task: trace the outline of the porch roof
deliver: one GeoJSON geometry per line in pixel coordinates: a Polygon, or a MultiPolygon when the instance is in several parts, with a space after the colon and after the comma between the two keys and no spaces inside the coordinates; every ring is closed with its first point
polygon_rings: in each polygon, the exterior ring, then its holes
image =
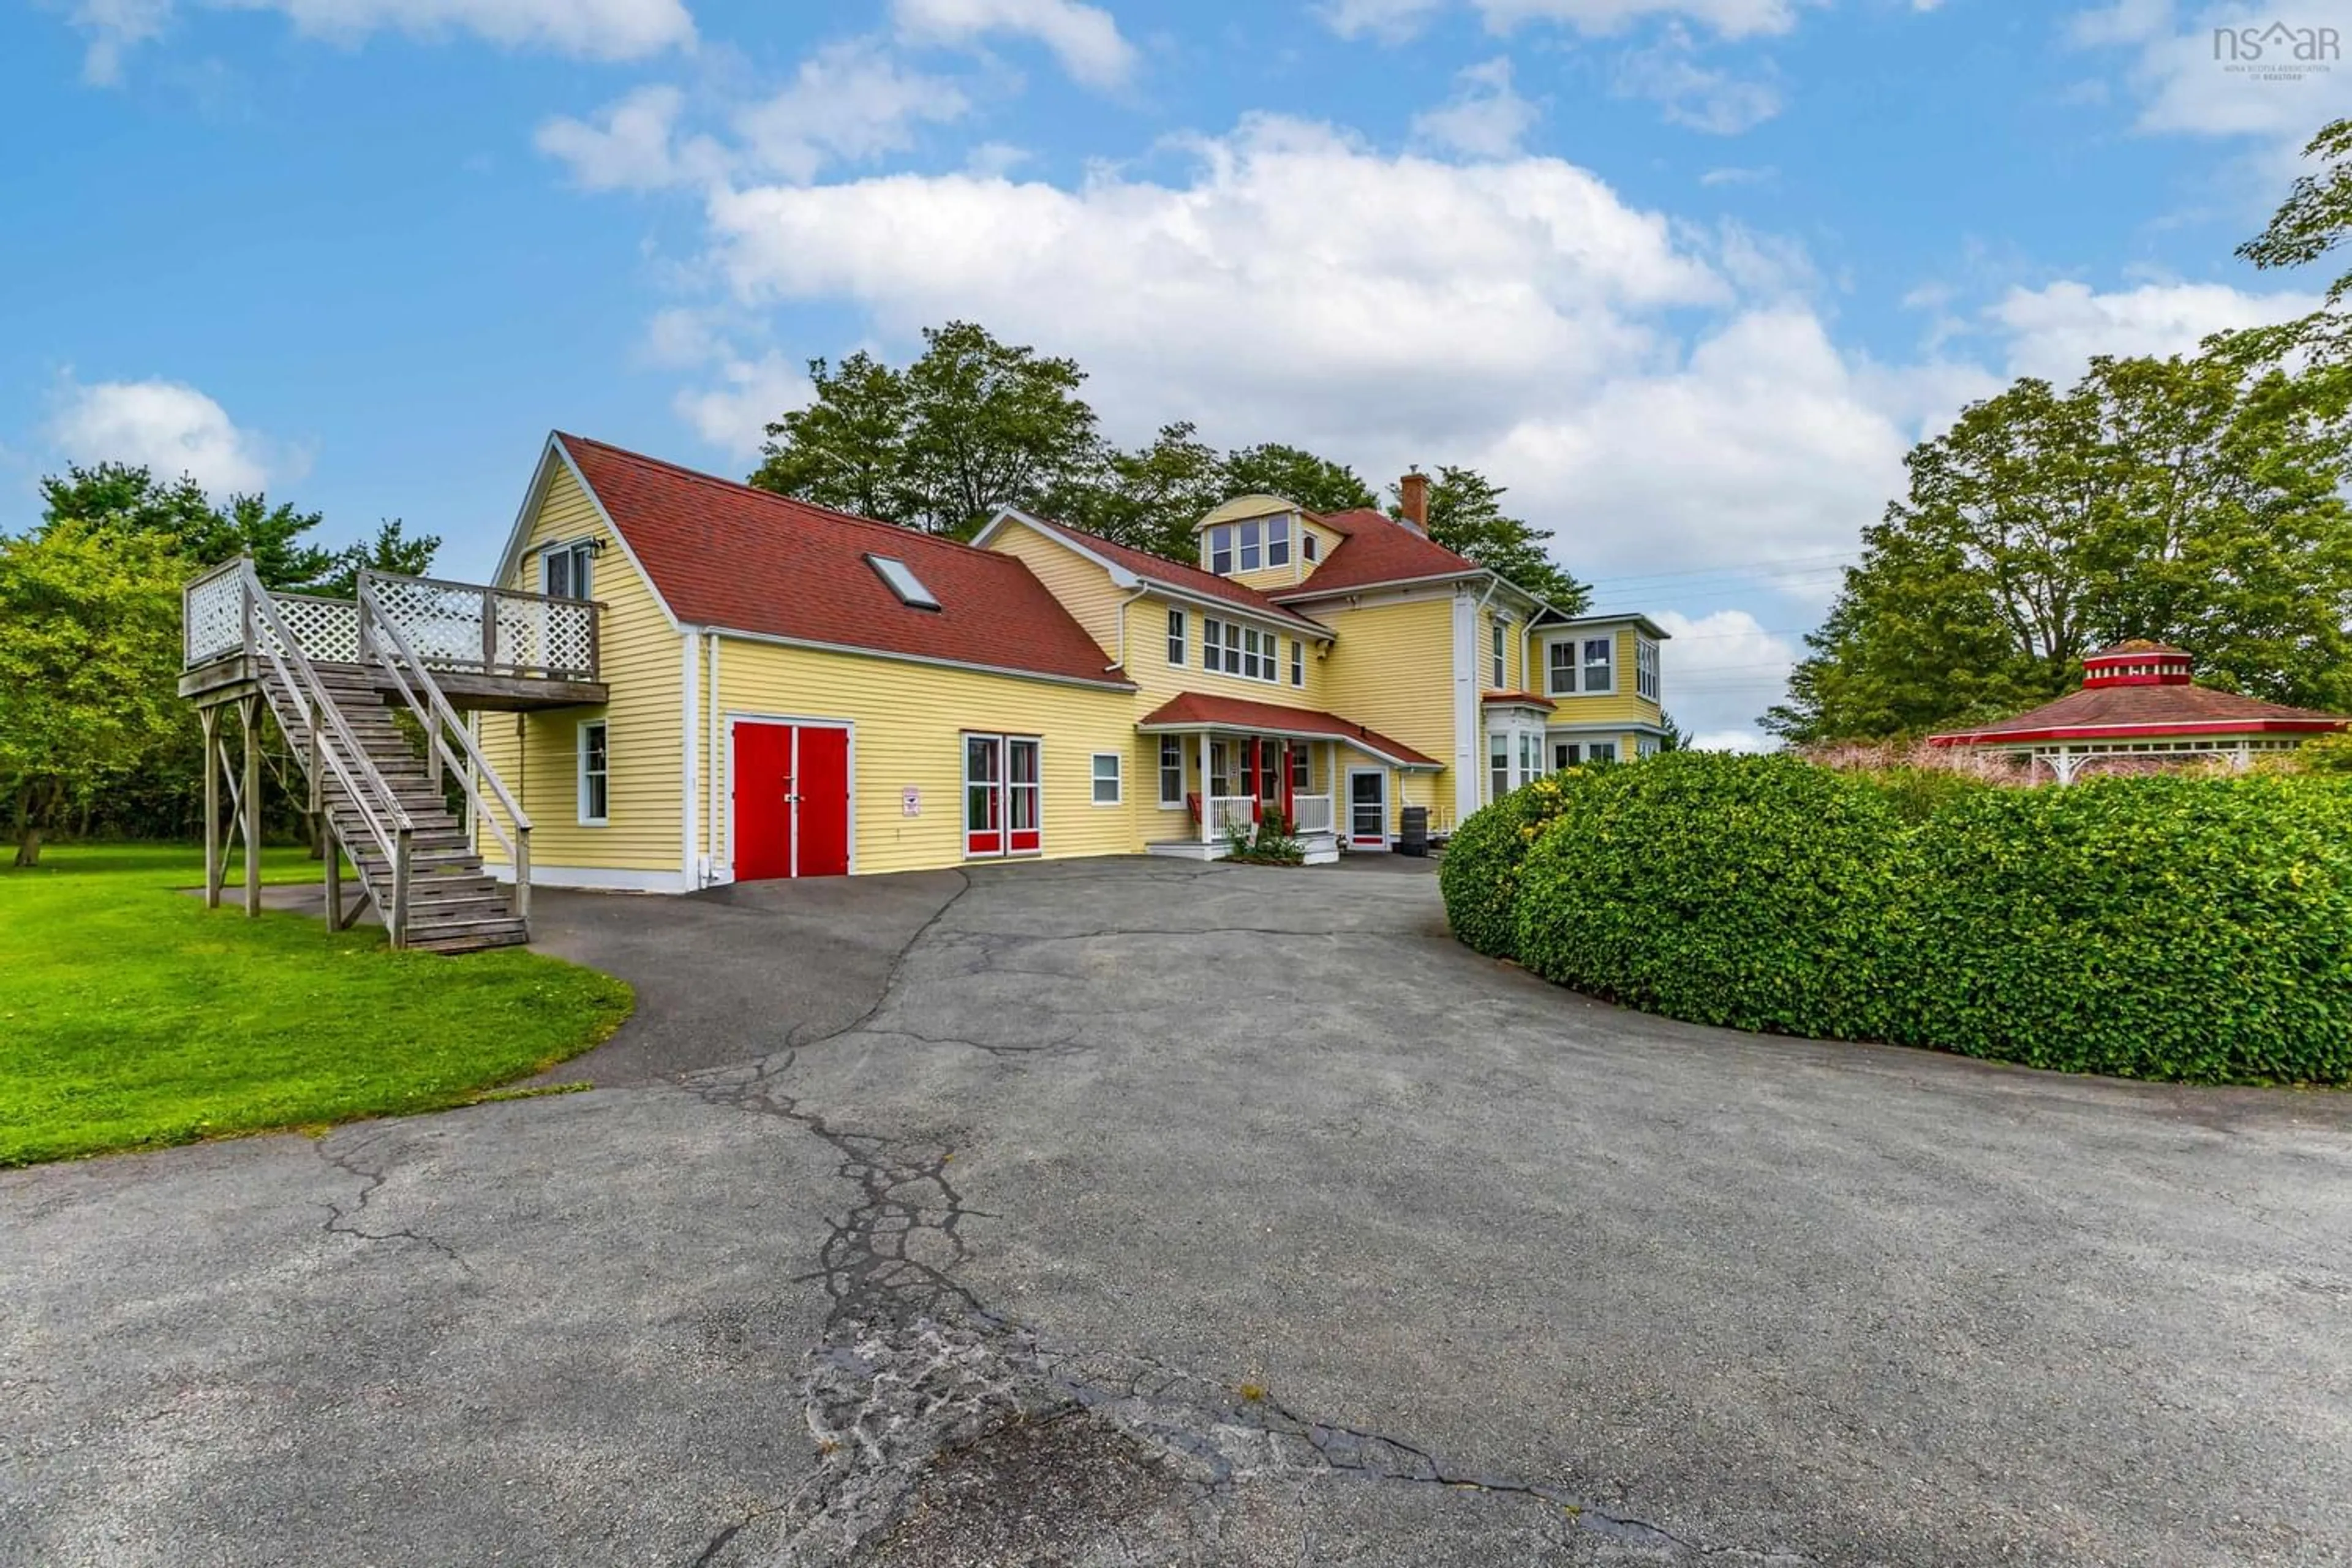
{"type": "Polygon", "coordinates": [[[1329,713],[1265,702],[1189,691],[1170,700],[1138,722],[1139,731],[1149,733],[1231,731],[1285,739],[1339,741],[1392,765],[1410,770],[1439,771],[1444,763],[1364,726],[1329,713]]]}

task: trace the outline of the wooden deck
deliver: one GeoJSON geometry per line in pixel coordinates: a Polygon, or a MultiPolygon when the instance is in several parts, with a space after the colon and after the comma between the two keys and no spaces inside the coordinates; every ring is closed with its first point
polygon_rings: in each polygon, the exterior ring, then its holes
{"type": "MultiPolygon", "coordinates": [[[[435,681],[452,707],[463,711],[480,710],[522,711],[606,703],[610,692],[606,682],[547,676],[493,675],[478,671],[436,670],[435,681]]],[[[208,706],[257,692],[263,661],[257,658],[233,654],[185,671],[179,679],[178,694],[199,706],[208,706]]],[[[398,701],[402,692],[391,674],[377,666],[331,660],[312,660],[320,673],[364,677],[388,701],[398,701]]]]}

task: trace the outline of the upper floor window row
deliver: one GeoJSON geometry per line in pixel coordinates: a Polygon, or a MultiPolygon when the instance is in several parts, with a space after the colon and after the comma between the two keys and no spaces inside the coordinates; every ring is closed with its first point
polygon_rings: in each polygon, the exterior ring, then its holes
{"type": "Polygon", "coordinates": [[[1287,513],[1217,526],[1209,529],[1208,563],[1211,572],[1222,575],[1289,564],[1291,557],[1291,519],[1287,513]]]}
{"type": "Polygon", "coordinates": [[[1269,682],[1280,681],[1280,638],[1275,634],[1227,621],[1204,616],[1202,624],[1202,668],[1269,682]]]}
{"type": "MultiPolygon", "coordinates": [[[[1613,634],[1558,640],[1549,647],[1549,696],[1612,694],[1617,691],[1615,663],[1616,642],[1613,634]]],[[[1660,696],[1659,645],[1648,637],[1634,638],[1634,694],[1654,702],[1660,696]]]]}

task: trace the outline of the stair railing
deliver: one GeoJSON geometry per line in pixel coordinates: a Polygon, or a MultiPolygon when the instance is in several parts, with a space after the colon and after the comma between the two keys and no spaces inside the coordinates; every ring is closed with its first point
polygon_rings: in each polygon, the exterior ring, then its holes
{"type": "Polygon", "coordinates": [[[388,673],[425,736],[427,773],[436,790],[442,787],[445,764],[457,773],[474,818],[487,824],[506,851],[515,873],[512,898],[515,916],[528,923],[530,908],[531,820],[480,751],[471,732],[450,704],[404,629],[385,610],[366,573],[361,573],[356,588],[362,656],[388,673]],[[513,825],[510,834],[489,807],[493,798],[513,825]],[[456,735],[458,749],[449,747],[446,736],[456,735]],[[486,781],[489,798],[480,786],[486,781]]]}
{"type": "Polygon", "coordinates": [[[352,731],[330,689],[324,685],[247,556],[239,563],[242,633],[247,653],[268,663],[297,711],[277,715],[283,729],[290,716],[304,731],[297,749],[310,768],[314,796],[321,785],[320,768],[333,774],[391,872],[393,883],[388,902],[356,855],[352,866],[365,892],[382,912],[392,946],[404,944],[415,822],[389,784],[352,731]]]}

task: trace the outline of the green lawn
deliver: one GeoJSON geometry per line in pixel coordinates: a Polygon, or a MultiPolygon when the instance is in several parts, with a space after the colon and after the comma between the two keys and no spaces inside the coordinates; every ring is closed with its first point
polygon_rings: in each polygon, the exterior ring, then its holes
{"type": "MultiPolygon", "coordinates": [[[[390,952],[379,929],[330,934],[319,920],[269,912],[254,921],[234,908],[243,872],[235,863],[221,910],[177,889],[201,884],[201,850],[175,846],[48,847],[36,869],[0,868],[0,1166],[457,1105],[575,1054],[608,1036],[630,1012],[633,994],[623,981],[517,948],[454,957],[390,952]]],[[[306,881],[321,873],[298,848],[263,853],[266,881],[306,881]]]]}

